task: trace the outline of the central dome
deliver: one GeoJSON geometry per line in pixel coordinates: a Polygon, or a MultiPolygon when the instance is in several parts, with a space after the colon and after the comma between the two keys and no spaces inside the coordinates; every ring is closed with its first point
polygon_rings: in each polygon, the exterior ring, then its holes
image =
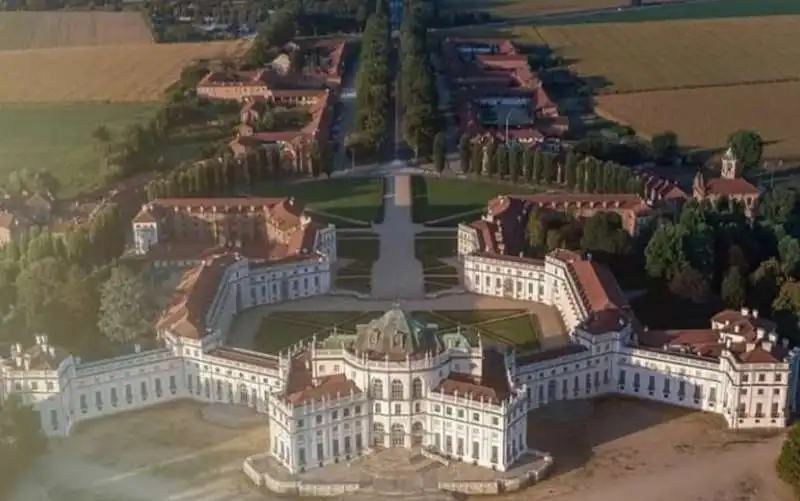
{"type": "Polygon", "coordinates": [[[428,352],[437,353],[442,350],[443,345],[437,335],[436,331],[417,321],[412,318],[399,308],[395,307],[387,312],[382,316],[368,323],[356,326],[357,334],[354,346],[355,352],[384,356],[394,359],[404,358],[428,352]]]}

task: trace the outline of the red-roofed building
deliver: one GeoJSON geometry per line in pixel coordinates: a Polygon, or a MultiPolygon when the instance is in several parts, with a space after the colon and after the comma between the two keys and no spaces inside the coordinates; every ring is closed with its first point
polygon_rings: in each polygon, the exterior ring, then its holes
{"type": "Polygon", "coordinates": [[[736,157],[732,148],[729,148],[724,155],[721,162],[720,178],[707,179],[700,171],[696,175],[693,182],[693,195],[696,200],[708,200],[713,203],[722,198],[741,203],[747,215],[752,217],[756,212],[760,190],[744,179],[739,176],[740,162],[736,157]]]}

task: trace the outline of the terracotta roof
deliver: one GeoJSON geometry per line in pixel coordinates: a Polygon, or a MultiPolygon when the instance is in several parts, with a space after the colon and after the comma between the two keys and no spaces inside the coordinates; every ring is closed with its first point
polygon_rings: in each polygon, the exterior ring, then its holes
{"type": "Polygon", "coordinates": [[[8,230],[14,229],[17,225],[18,221],[16,217],[13,213],[4,210],[0,212],[0,227],[4,228],[8,230]]]}
{"type": "Polygon", "coordinates": [[[206,335],[204,321],[205,311],[215,294],[227,268],[236,261],[236,257],[230,253],[214,257],[203,264],[189,270],[184,273],[178,286],[175,290],[173,302],[168,307],[164,309],[156,325],[159,330],[167,329],[180,336],[195,339],[203,339],[206,335]]]}
{"type": "Polygon", "coordinates": [[[641,331],[638,335],[638,342],[641,346],[659,350],[663,350],[688,356],[696,356],[717,359],[726,347],[726,339],[731,335],[744,337],[747,342],[732,342],[728,348],[732,355],[741,363],[760,363],[769,364],[782,362],[788,353],[788,346],[782,343],[770,341],[768,334],[774,333],[774,323],[765,319],[755,319],[733,310],[725,310],[712,317],[712,329],[663,330],[641,331]],[[758,339],[756,325],[764,329],[764,338],[758,339]],[[734,329],[739,325],[739,331],[734,329]]]}
{"type": "Polygon", "coordinates": [[[478,401],[484,400],[497,404],[508,398],[511,393],[506,375],[506,368],[503,355],[492,350],[486,350],[484,354],[482,371],[483,377],[477,378],[461,373],[451,372],[447,378],[442,379],[437,387],[432,391],[448,395],[456,395],[478,401]]]}
{"type": "Polygon", "coordinates": [[[706,188],[709,195],[759,195],[759,189],[742,178],[728,179],[730,178],[716,178],[706,181],[706,188]]]}
{"type": "Polygon", "coordinates": [[[333,399],[346,396],[352,394],[357,395],[362,393],[361,389],[351,380],[346,378],[346,376],[340,374],[323,378],[317,384],[287,395],[287,401],[294,405],[301,405],[313,401],[319,401],[325,399],[333,399]]]}

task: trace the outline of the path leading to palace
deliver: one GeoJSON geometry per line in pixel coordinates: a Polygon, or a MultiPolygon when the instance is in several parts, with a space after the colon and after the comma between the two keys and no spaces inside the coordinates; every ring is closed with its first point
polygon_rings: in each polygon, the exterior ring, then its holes
{"type": "Polygon", "coordinates": [[[414,235],[418,230],[412,221],[411,214],[412,195],[411,190],[411,176],[404,174],[386,177],[387,191],[384,202],[384,223],[373,226],[380,239],[380,257],[373,265],[371,281],[372,296],[381,299],[408,299],[424,297],[424,284],[422,264],[415,257],[414,235]]]}

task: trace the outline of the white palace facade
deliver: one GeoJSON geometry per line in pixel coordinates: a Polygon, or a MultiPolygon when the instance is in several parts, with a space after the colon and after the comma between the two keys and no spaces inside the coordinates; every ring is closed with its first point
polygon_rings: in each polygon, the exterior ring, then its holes
{"type": "Polygon", "coordinates": [[[731,428],[783,428],[796,408],[799,351],[777,337],[774,324],[752,311],[722,311],[711,319],[707,330],[651,331],[639,324],[610,272],[587,257],[559,249],[540,260],[519,257],[511,245],[501,245],[510,230],[489,212],[482,221],[458,227],[464,287],[474,293],[534,301],[554,306],[561,314],[571,341],[562,348],[520,353],[467,329],[444,330],[420,321],[396,307],[349,332],[327,332],[273,355],[230,347],[226,337],[236,314],[253,306],[330,293],[332,265],[336,261],[335,227],[316,225],[292,199],[171,199],[150,204],[133,222],[137,252],[158,267],[188,266],[170,304],[165,305],[156,329],[162,347],[98,362],[85,362],[48,344],[47,336],[37,336],[34,347],[13,346],[9,358],[0,358],[0,399],[17,392],[40,412],[43,431],[50,436],[66,436],[77,422],[177,399],[245,405],[269,416],[269,453],[290,472],[300,472],[367,453],[377,447],[423,447],[434,453],[497,470],[506,470],[530,450],[526,430],[526,412],[554,401],[620,394],[721,414],[731,428]],[[193,254],[182,247],[188,235],[212,249],[193,254]]]}

